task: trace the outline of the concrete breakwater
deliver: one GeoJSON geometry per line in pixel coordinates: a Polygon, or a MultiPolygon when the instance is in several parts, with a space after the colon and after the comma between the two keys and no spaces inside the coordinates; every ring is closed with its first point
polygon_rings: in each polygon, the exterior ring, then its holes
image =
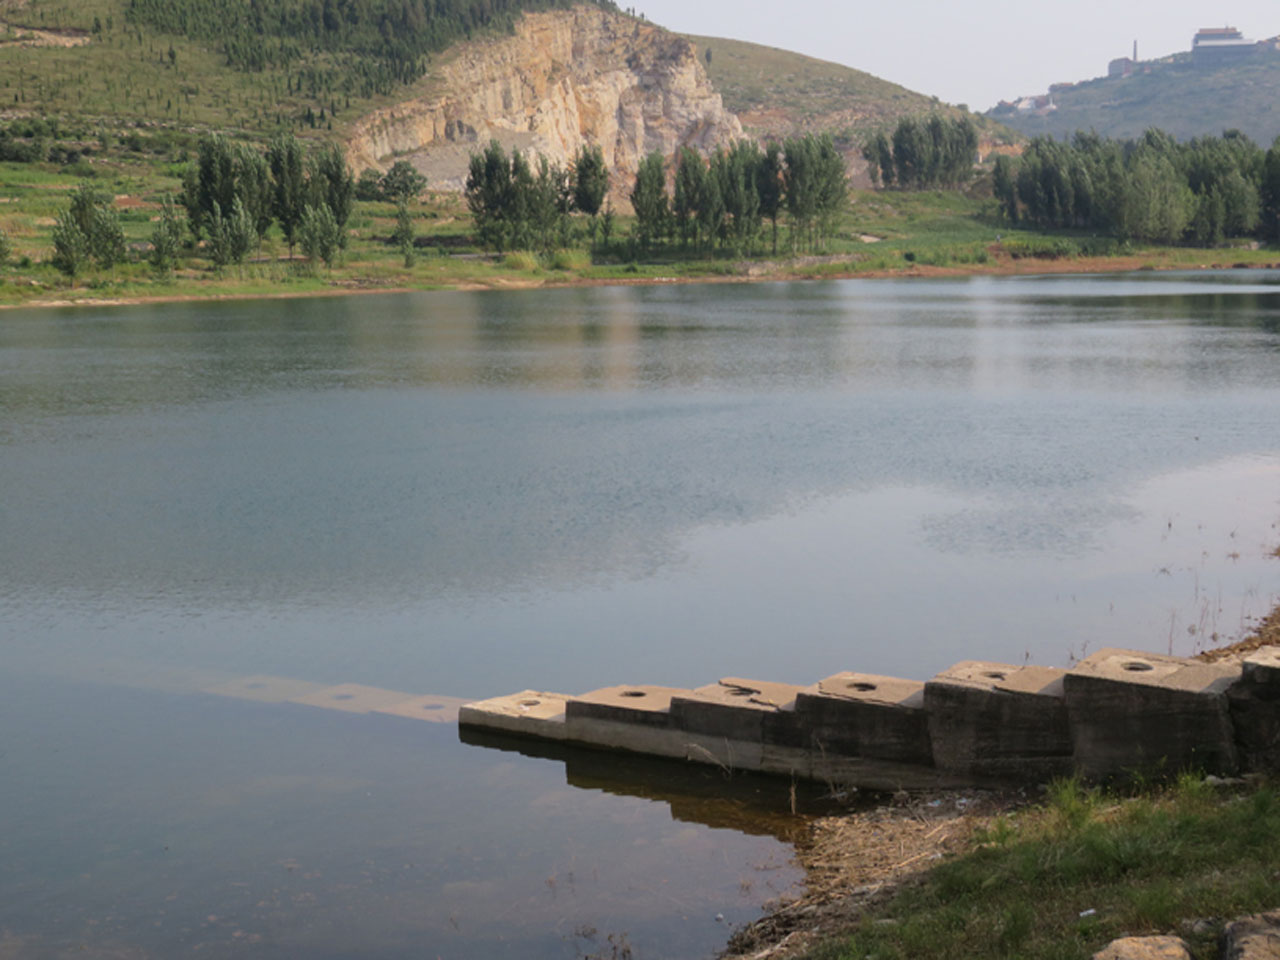
{"type": "Polygon", "coordinates": [[[920,789],[1040,782],[1071,773],[1102,779],[1194,769],[1217,774],[1280,769],[1280,647],[1266,647],[1237,663],[1212,663],[1120,649],[1103,649],[1067,669],[970,661],[960,663],[923,682],[846,671],[807,686],[729,678],[692,690],[653,686],[612,687],[577,696],[525,691],[462,706],[459,725],[604,750],[657,756],[877,790],[920,789]]]}

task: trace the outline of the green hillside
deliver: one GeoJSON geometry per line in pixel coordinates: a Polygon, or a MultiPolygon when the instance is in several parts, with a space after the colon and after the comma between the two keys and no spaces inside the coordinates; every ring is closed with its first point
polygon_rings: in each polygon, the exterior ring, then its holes
{"type": "Polygon", "coordinates": [[[569,0],[0,0],[0,100],[8,113],[69,121],[182,129],[213,126],[232,134],[256,135],[289,126],[300,132],[338,130],[372,108],[411,97],[425,83],[430,60],[461,39],[508,28],[521,11],[571,5],[569,0]]]}
{"type": "MultiPolygon", "coordinates": [[[[778,138],[810,132],[831,132],[846,150],[858,147],[871,135],[886,129],[901,117],[939,112],[957,117],[965,111],[856,69],[775,48],[742,41],[687,35],[702,57],[710,50],[709,77],[728,109],[738,115],[748,133],[759,137],[778,138]]],[[[986,117],[973,116],[984,139],[1009,139],[1009,132],[986,117]]]]}
{"type": "Polygon", "coordinates": [[[1152,69],[1124,79],[1101,78],[1081,83],[1053,95],[1057,110],[1044,117],[997,109],[988,115],[1030,136],[1051,135],[1061,139],[1079,130],[1093,130],[1111,138],[1135,138],[1151,127],[1157,127],[1182,140],[1203,135],[1216,135],[1233,128],[1241,130],[1260,144],[1270,145],[1280,133],[1280,54],[1257,55],[1242,62],[1209,69],[1192,65],[1190,55],[1184,54],[1149,65],[1152,69]]]}

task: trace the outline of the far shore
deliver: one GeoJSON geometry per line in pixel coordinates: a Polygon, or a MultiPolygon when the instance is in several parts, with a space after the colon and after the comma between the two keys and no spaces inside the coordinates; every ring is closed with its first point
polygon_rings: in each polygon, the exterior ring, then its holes
{"type": "MultiPolygon", "coordinates": [[[[84,297],[59,290],[21,302],[0,303],[0,310],[76,306],[119,306],[208,301],[268,300],[435,291],[465,291],[524,290],[616,286],[648,286],[678,284],[755,283],[863,279],[931,279],[976,276],[1017,276],[1126,273],[1144,271],[1280,269],[1280,261],[1241,260],[1189,263],[1178,260],[1174,250],[1119,256],[1047,258],[1017,258],[997,254],[989,262],[941,266],[914,264],[898,269],[857,269],[857,263],[841,256],[804,258],[792,261],[744,261],[735,265],[735,272],[696,272],[698,262],[679,264],[684,270],[692,266],[695,272],[670,276],[653,273],[598,276],[570,274],[552,270],[529,273],[496,273],[491,279],[435,280],[429,283],[382,282],[353,276],[339,279],[310,278],[324,285],[287,291],[237,290],[236,278],[171,284],[181,289],[170,292],[157,282],[155,293],[132,290],[117,296],[84,287],[84,297]],[[208,286],[208,292],[191,292],[195,285],[208,286]]],[[[673,265],[651,264],[645,268],[655,272],[673,265]]]]}

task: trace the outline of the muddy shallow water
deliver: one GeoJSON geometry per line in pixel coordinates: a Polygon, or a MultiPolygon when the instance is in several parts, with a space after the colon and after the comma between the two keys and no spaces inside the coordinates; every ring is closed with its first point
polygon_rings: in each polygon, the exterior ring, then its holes
{"type": "Polygon", "coordinates": [[[622,682],[696,686],[730,674],[805,683],[846,668],[921,678],[964,657],[1057,664],[1108,643],[1187,653],[1238,634],[1274,604],[1280,500],[1280,274],[1251,273],[726,285],[443,294],[5,312],[0,336],[0,815],[11,828],[0,840],[0,955],[56,956],[85,947],[101,955],[571,957],[606,952],[623,936],[638,957],[706,957],[794,880],[789,784],[576,754],[529,757],[505,743],[463,743],[454,725],[289,702],[324,684],[466,699],[532,687],[572,693],[622,682]],[[226,695],[227,687],[263,675],[295,694],[255,699],[226,695]]]}

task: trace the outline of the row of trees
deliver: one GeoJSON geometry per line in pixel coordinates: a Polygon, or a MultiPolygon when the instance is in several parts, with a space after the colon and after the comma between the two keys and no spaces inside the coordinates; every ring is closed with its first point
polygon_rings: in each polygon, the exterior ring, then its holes
{"type": "Polygon", "coordinates": [[[201,138],[196,159],[188,167],[180,202],[187,212],[187,224],[196,241],[207,238],[211,258],[218,267],[240,262],[265,235],[273,222],[278,223],[291,252],[301,239],[309,252],[317,248],[329,264],[338,250],[345,247],[346,227],[354,203],[355,181],[338,146],[330,145],[310,154],[290,132],[273,138],[264,154],[248,143],[232,142],[217,134],[201,138]]]}
{"type": "Polygon", "coordinates": [[[895,185],[907,189],[959,188],[971,179],[978,152],[978,132],[969,116],[949,119],[935,113],[927,118],[904,118],[898,122],[891,137],[881,133],[865,145],[862,153],[873,181],[890,188],[895,185]]]}
{"type": "MultiPolygon", "coordinates": [[[[539,249],[547,251],[570,244],[570,214],[577,212],[587,215],[593,239],[608,187],[608,173],[600,147],[584,147],[568,169],[551,163],[544,157],[540,158],[536,172],[524,154],[517,149],[509,157],[497,141],[492,141],[485,150],[471,155],[465,192],[468,207],[473,217],[477,236],[482,245],[501,251],[539,249]]],[[[607,212],[603,220],[607,234],[612,228],[612,214],[607,212]]]]}
{"type": "Polygon", "coordinates": [[[1028,222],[1043,228],[1077,228],[1104,231],[1121,238],[1172,244],[1184,241],[1210,247],[1234,237],[1280,238],[1280,140],[1266,152],[1238,130],[1181,143],[1159,130],[1151,130],[1138,140],[1118,141],[1081,133],[1065,143],[1042,137],[1033,140],[1020,158],[998,157],[993,171],[993,188],[1005,219],[1028,222]]]}
{"type": "Polygon", "coordinates": [[[778,218],[784,209],[790,218],[793,246],[815,249],[833,234],[837,217],[847,201],[847,182],[844,162],[829,135],[809,135],[761,148],[752,141],[739,141],[727,149],[718,149],[707,161],[689,147],[682,150],[676,161],[673,196],[668,197],[665,159],[659,153],[650,154],[640,165],[631,198],[637,219],[636,230],[638,243],[646,248],[670,239],[678,239],[682,247],[707,249],[714,245],[746,251],[757,241],[764,219],[771,221],[774,252],[777,248],[778,218]]]}

